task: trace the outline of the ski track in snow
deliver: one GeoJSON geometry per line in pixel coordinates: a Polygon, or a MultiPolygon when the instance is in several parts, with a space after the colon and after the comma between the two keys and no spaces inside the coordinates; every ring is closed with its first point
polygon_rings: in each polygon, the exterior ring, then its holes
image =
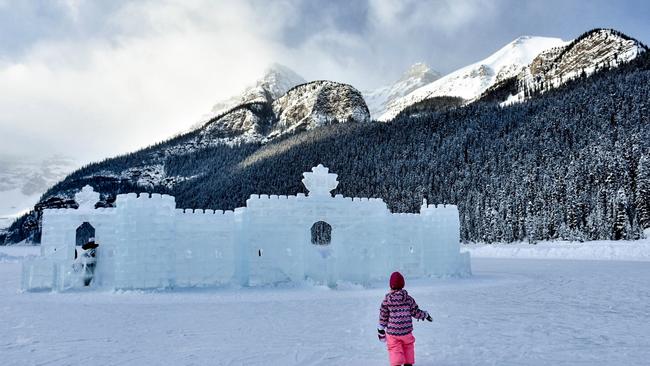
{"type": "MultiPolygon", "coordinates": [[[[81,291],[58,294],[49,292],[23,293],[19,291],[20,261],[0,261],[0,357],[2,365],[75,365],[79,364],[132,365],[145,363],[158,365],[388,365],[385,345],[378,342],[375,331],[379,305],[386,290],[381,282],[368,289],[351,286],[338,290],[306,285],[291,287],[240,289],[205,289],[170,291],[123,291],[111,292],[81,291]]],[[[415,322],[416,365],[643,365],[650,357],[650,262],[543,260],[473,258],[474,277],[466,279],[407,280],[407,288],[422,308],[433,313],[434,323],[415,322]]],[[[4,252],[17,259],[21,250],[33,255],[34,249],[28,247],[4,252]]]]}

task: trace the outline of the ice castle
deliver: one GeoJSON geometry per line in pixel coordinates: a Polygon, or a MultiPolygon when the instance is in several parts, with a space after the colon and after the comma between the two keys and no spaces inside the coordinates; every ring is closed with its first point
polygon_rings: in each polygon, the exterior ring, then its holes
{"type": "Polygon", "coordinates": [[[109,289],[135,289],[235,285],[249,286],[306,280],[334,286],[340,281],[366,284],[374,280],[386,279],[392,271],[399,270],[409,278],[432,276],[464,276],[470,273],[469,254],[459,252],[459,216],[456,206],[423,204],[419,214],[391,213],[382,199],[374,198],[351,198],[330,194],[338,186],[337,175],[330,173],[328,168],[320,165],[305,173],[302,181],[309,193],[294,196],[252,195],[246,202],[246,206],[233,211],[177,209],[174,197],[168,195],[132,193],[117,195],[114,208],[94,208],[100,195],[87,185],[75,197],[78,209],[47,209],[43,210],[41,256],[23,263],[22,287],[27,290],[40,289],[66,290],[81,285],[73,265],[78,230],[81,226],[92,227],[98,245],[95,277],[92,286],[109,289]]]}

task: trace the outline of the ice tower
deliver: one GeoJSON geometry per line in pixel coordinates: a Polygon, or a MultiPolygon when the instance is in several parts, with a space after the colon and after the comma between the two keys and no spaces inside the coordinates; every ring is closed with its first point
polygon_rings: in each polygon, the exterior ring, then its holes
{"type": "Polygon", "coordinates": [[[350,198],[330,193],[338,186],[337,176],[321,164],[304,173],[302,182],[309,193],[292,196],[252,195],[246,202],[246,206],[230,211],[176,209],[174,197],[156,194],[118,194],[115,208],[94,208],[100,195],[87,185],[75,197],[79,209],[46,209],[43,213],[41,256],[23,263],[23,288],[63,290],[79,286],[80,282],[73,268],[75,248],[81,226],[94,230],[99,249],[94,287],[112,289],[135,289],[231,285],[251,286],[282,282],[307,280],[335,286],[340,280],[363,284],[385,278],[396,269],[411,277],[465,276],[470,273],[469,254],[459,252],[459,218],[456,206],[423,204],[419,214],[391,213],[380,198],[350,198]]]}

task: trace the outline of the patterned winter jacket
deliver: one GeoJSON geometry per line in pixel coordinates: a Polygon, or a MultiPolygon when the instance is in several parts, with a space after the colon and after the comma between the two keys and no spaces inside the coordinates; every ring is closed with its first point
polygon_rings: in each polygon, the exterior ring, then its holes
{"type": "Polygon", "coordinates": [[[405,335],[410,334],[413,330],[412,317],[422,321],[428,316],[427,312],[419,309],[417,304],[413,298],[409,296],[406,290],[402,290],[392,291],[385,296],[380,308],[379,327],[385,330],[387,334],[394,335],[405,335]]]}

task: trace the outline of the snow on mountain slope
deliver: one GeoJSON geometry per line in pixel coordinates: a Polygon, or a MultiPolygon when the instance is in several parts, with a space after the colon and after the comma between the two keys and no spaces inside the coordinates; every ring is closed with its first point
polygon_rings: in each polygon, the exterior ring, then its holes
{"type": "Polygon", "coordinates": [[[256,101],[244,103],[229,110],[207,122],[201,127],[178,138],[177,142],[165,145],[160,151],[153,150],[148,160],[140,165],[118,172],[104,170],[92,173],[84,178],[101,177],[125,179],[144,187],[164,185],[170,188],[178,183],[196,178],[196,176],[175,176],[168,174],[165,165],[166,157],[186,154],[213,146],[255,142],[265,142],[276,137],[333,123],[366,122],[370,120],[368,109],[360,92],[350,85],[328,81],[316,81],[296,86],[274,101],[256,101]]]}
{"type": "Polygon", "coordinates": [[[226,111],[221,115],[206,123],[199,130],[201,136],[205,139],[214,140],[216,138],[225,143],[238,142],[251,142],[264,140],[270,126],[273,122],[273,117],[270,105],[274,100],[268,101],[258,101],[241,104],[231,109],[226,111]]]}
{"type": "Polygon", "coordinates": [[[429,84],[419,88],[405,96],[394,101],[388,105],[386,112],[379,116],[378,120],[387,121],[393,118],[401,111],[407,107],[431,97],[442,96],[453,96],[460,97],[466,100],[471,100],[479,96],[491,86],[500,81],[516,75],[538,55],[543,51],[553,47],[561,46],[568,43],[558,38],[522,36],[516,39],[485,59],[455,71],[429,84]]]}
{"type": "Polygon", "coordinates": [[[40,198],[40,194],[35,194],[25,195],[19,187],[4,191],[0,191],[0,230],[4,229],[10,226],[15,219],[33,208],[40,198]]]}
{"type": "Polygon", "coordinates": [[[622,63],[629,62],[643,52],[647,51],[647,47],[636,40],[611,29],[595,29],[584,34],[568,44],[546,50],[533,59],[530,64],[517,74],[517,93],[510,96],[504,103],[506,104],[524,100],[531,91],[543,92],[560,85],[583,74],[587,76],[600,69],[607,67],[615,67],[622,63]]]}
{"type": "Polygon", "coordinates": [[[305,83],[306,80],[289,68],[280,64],[274,63],[267,68],[261,78],[256,81],[255,84],[248,87],[238,95],[230,97],[229,99],[216,103],[212,108],[211,112],[201,124],[201,125],[213,118],[223,114],[232,109],[243,104],[261,102],[271,102],[284,94],[290,89],[297,85],[305,83]]]}
{"type": "Polygon", "coordinates": [[[240,94],[215,104],[205,119],[191,127],[190,131],[199,130],[202,137],[212,140],[217,136],[225,143],[251,142],[264,140],[272,122],[270,104],[296,86],[307,82],[302,77],[287,67],[273,62],[267,69],[262,76],[252,85],[248,87],[240,94]]]}
{"type": "Polygon", "coordinates": [[[8,227],[15,218],[27,211],[31,210],[38,201],[40,197],[49,187],[63,178],[79,165],[71,159],[59,156],[55,156],[39,161],[0,159],[0,229],[8,227]]]}
{"type": "Polygon", "coordinates": [[[316,128],[325,125],[342,122],[366,122],[370,120],[369,111],[361,93],[350,85],[327,81],[316,81],[300,85],[292,89],[273,103],[273,111],[277,119],[277,123],[272,128],[269,139],[285,133],[316,128]]]}
{"type": "Polygon", "coordinates": [[[388,106],[397,99],[402,97],[423,86],[433,82],[441,77],[440,73],[430,68],[425,63],[416,63],[409,68],[401,77],[398,81],[391,85],[384,86],[374,90],[363,91],[362,93],[370,111],[371,116],[374,118],[378,117],[386,113],[388,106]]]}
{"type": "Polygon", "coordinates": [[[198,131],[203,140],[215,141],[219,143],[263,141],[288,133],[309,129],[336,122],[363,122],[371,120],[368,109],[360,92],[350,85],[328,81],[315,81],[296,86],[277,99],[265,101],[256,101],[242,104],[230,110],[208,122],[198,131]]]}

